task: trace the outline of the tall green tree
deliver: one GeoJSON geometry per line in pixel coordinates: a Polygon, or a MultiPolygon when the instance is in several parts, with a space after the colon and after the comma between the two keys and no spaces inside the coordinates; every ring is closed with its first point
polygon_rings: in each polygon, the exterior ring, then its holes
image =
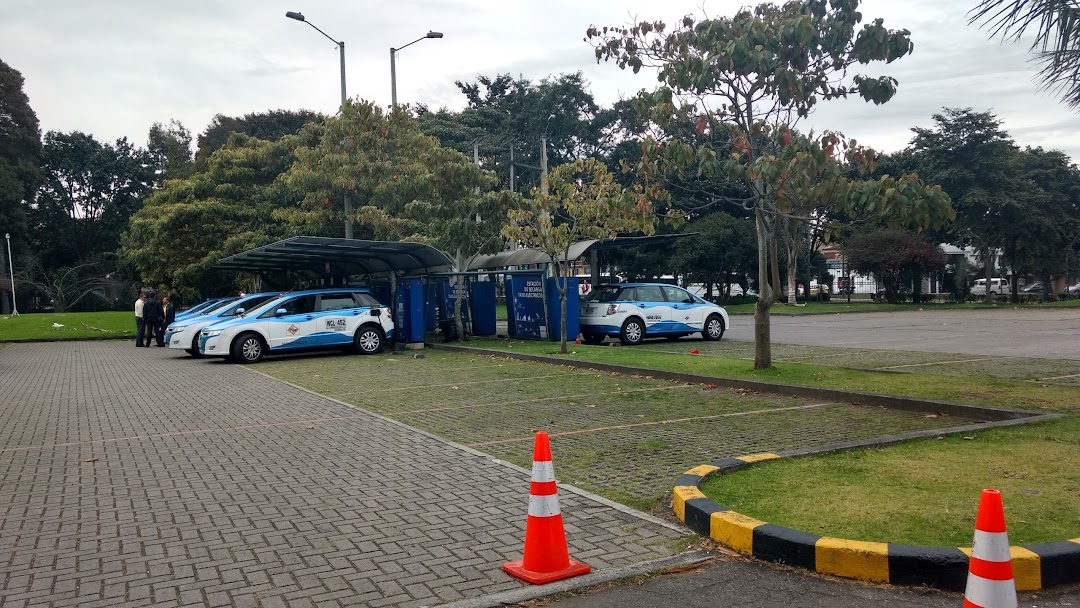
{"type": "Polygon", "coordinates": [[[606,158],[618,140],[614,124],[619,113],[612,108],[601,108],[597,103],[582,72],[548,77],[538,81],[502,74],[493,77],[479,76],[472,82],[457,81],[456,85],[465,97],[466,107],[460,111],[441,110],[433,111],[423,105],[417,109],[422,131],[439,138],[442,144],[472,156],[475,142],[479,144],[480,163],[484,168],[496,171],[501,189],[510,188],[511,147],[514,155],[514,190],[523,193],[540,184],[541,139],[547,137],[549,167],[589,156],[606,158]]]}
{"type": "Polygon", "coordinates": [[[990,30],[992,36],[1017,41],[1033,31],[1031,47],[1041,68],[1039,74],[1044,89],[1058,93],[1066,104],[1075,109],[1080,107],[1080,5],[1074,0],[981,0],[971,14],[970,23],[979,23],[990,30]]]}
{"type": "MultiPolygon", "coordinates": [[[[1003,229],[1002,253],[1017,276],[1036,275],[1049,287],[1052,276],[1064,274],[1067,269],[1066,259],[1069,253],[1080,247],[1080,169],[1063,152],[1038,148],[1026,148],[1017,155],[1020,177],[1017,187],[1023,190],[1019,200],[1022,210],[1003,229]]],[[[1018,280],[1012,282],[1012,301],[1018,303],[1018,280]]]]}
{"type": "Polygon", "coordinates": [[[295,148],[296,160],[278,182],[292,192],[304,193],[297,207],[277,209],[274,216],[305,234],[337,234],[345,219],[343,196],[348,193],[354,205],[354,212],[349,218],[358,228],[357,237],[405,238],[415,230],[405,208],[415,201],[425,201],[433,205],[450,204],[489,184],[492,177],[460,152],[441,146],[436,138],[425,135],[407,107],[387,113],[373,103],[348,102],[338,115],[327,119],[320,125],[310,125],[302,132],[310,135],[308,144],[295,148]]]}
{"type": "MultiPolygon", "coordinates": [[[[946,108],[943,112],[933,115],[933,127],[917,127],[909,148],[920,175],[939,184],[951,197],[958,215],[950,230],[950,240],[957,245],[973,245],[981,252],[985,261],[987,284],[994,273],[996,252],[1004,246],[1006,233],[1012,223],[1022,220],[1026,207],[1025,198],[1030,192],[1020,180],[1019,150],[997,118],[991,112],[976,112],[969,108],[960,109],[946,108]]],[[[993,295],[987,290],[987,302],[991,301],[993,295]]]]}
{"type": "Polygon", "coordinates": [[[32,216],[34,249],[45,270],[106,261],[118,249],[120,236],[127,225],[129,218],[139,207],[155,181],[153,164],[147,151],[136,147],[123,137],[113,144],[100,142],[90,135],[76,131],[68,133],[49,132],[45,135],[42,164],[44,179],[35,196],[32,216]]]}
{"type": "Polygon", "coordinates": [[[307,110],[286,110],[280,109],[261,112],[253,112],[237,117],[218,114],[198,137],[195,161],[201,165],[215,151],[225,145],[231,133],[241,133],[261,140],[275,141],[289,135],[296,135],[307,123],[320,122],[326,117],[319,113],[307,110]]]}
{"type": "Polygon", "coordinates": [[[190,174],[192,167],[193,156],[191,132],[179,121],[172,119],[167,126],[157,121],[151,127],[148,134],[148,152],[153,164],[159,186],[167,179],[174,179],[184,177],[190,174]]]}
{"type": "Polygon", "coordinates": [[[612,240],[621,232],[653,232],[655,221],[651,199],[663,193],[638,187],[627,189],[617,182],[605,164],[597,159],[590,158],[560,165],[551,172],[547,186],[534,189],[532,198],[526,200],[522,208],[511,210],[503,234],[510,240],[547,253],[553,270],[560,299],[561,353],[567,353],[566,305],[569,269],[574,260],[569,259],[569,249],[576,242],[586,239],[612,240]]]}
{"type": "MultiPolygon", "coordinates": [[[[27,232],[26,209],[41,179],[40,164],[41,148],[40,139],[41,135],[38,120],[23,89],[24,79],[19,72],[0,59],[0,231],[12,234],[13,255],[21,254],[29,240],[27,232]]],[[[8,277],[2,277],[0,281],[0,312],[6,314],[11,311],[12,304],[10,300],[11,288],[8,277]]],[[[6,244],[0,254],[0,262],[7,266],[6,244]]]]}
{"type": "Polygon", "coordinates": [[[209,156],[204,169],[184,178],[166,181],[163,187],[149,196],[140,210],[131,217],[130,226],[123,239],[122,252],[148,283],[168,288],[186,297],[192,297],[197,292],[220,292],[233,289],[235,277],[213,273],[212,265],[224,257],[295,235],[296,231],[274,217],[274,210],[295,206],[301,197],[279,186],[277,180],[291,165],[295,158],[291,149],[301,143],[290,138],[268,141],[234,133],[225,145],[209,156]]]}
{"type": "Polygon", "coordinates": [[[891,77],[850,74],[858,65],[890,63],[913,51],[908,30],[888,30],[880,18],[863,25],[858,1],[808,0],[741,9],[733,16],[696,20],[688,15],[671,31],[662,21],[642,22],[624,27],[590,27],[585,36],[594,43],[597,61],[612,60],[622,69],[655,68],[660,88],[642,100],[661,124],[692,124],[697,132],[725,130],[731,147],[720,151],[711,143],[646,139],[636,171],[656,180],[668,174],[698,173],[714,180],[740,183],[748,192],[744,199],[734,201],[753,215],[756,225],[760,295],[755,312],[755,368],[772,367],[769,311],[779,290],[777,252],[780,217],[792,215],[792,202],[785,199],[807,180],[835,187],[838,195],[829,203],[850,216],[858,213],[891,216],[927,225],[946,220],[950,212],[947,197],[910,174],[870,182],[848,178],[852,165],[863,172],[873,169],[874,152],[831,132],[812,138],[794,132],[787,126],[796,117],[807,116],[819,101],[856,96],[879,105],[895,95],[897,81],[891,77]],[[790,148],[791,152],[776,156],[770,150],[790,148]]]}

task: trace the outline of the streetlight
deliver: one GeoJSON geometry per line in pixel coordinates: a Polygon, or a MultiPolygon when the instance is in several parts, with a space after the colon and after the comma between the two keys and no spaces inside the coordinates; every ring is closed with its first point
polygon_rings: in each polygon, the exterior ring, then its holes
{"type": "MultiPolygon", "coordinates": [[[[344,41],[336,40],[324,32],[319,28],[310,22],[307,22],[305,16],[299,12],[287,11],[285,17],[306,23],[321,34],[335,43],[339,49],[340,65],[341,111],[343,110],[347,100],[346,87],[345,60],[344,41]]],[[[344,195],[344,210],[346,218],[345,223],[345,239],[353,239],[353,233],[351,221],[348,218],[352,210],[351,203],[347,191],[344,195]]]]}
{"type": "Polygon", "coordinates": [[[424,39],[439,39],[443,38],[444,34],[440,32],[433,31],[429,31],[426,35],[403,46],[398,48],[390,47],[392,97],[392,107],[397,108],[396,73],[396,53],[401,50],[424,39]]]}
{"type": "Polygon", "coordinates": [[[9,264],[9,272],[11,283],[12,301],[13,311],[12,316],[19,316],[17,309],[17,305],[15,297],[15,283],[13,273],[13,265],[11,256],[10,237],[10,233],[5,233],[5,237],[6,241],[9,264]]]}

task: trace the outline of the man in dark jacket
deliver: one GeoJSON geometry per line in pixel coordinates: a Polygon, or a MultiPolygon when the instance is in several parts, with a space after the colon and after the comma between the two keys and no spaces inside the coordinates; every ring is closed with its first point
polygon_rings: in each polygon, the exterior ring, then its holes
{"type": "Polygon", "coordinates": [[[163,346],[163,335],[158,332],[158,328],[162,320],[163,314],[163,308],[162,303],[158,300],[155,292],[151,291],[148,296],[143,308],[143,314],[146,326],[150,330],[146,332],[145,342],[145,346],[149,347],[151,339],[156,339],[156,346],[163,346]]]}
{"type": "Polygon", "coordinates": [[[156,331],[157,342],[159,346],[163,346],[165,329],[175,321],[176,311],[169,297],[162,298],[163,316],[161,321],[158,325],[156,331]]]}

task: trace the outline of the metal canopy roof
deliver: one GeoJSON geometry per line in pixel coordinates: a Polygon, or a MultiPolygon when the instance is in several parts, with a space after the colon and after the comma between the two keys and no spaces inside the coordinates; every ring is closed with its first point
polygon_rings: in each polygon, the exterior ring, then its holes
{"type": "Polygon", "coordinates": [[[374,241],[306,236],[297,236],[227,257],[214,264],[216,268],[241,271],[271,271],[286,270],[338,276],[385,273],[395,271],[406,273],[431,272],[448,270],[451,266],[451,260],[438,250],[425,244],[408,242],[374,241]]]}
{"type": "MultiPolygon", "coordinates": [[[[612,240],[601,241],[592,239],[574,242],[569,249],[566,261],[576,260],[592,250],[600,251],[635,246],[664,244],[678,238],[694,235],[698,233],[670,234],[646,236],[620,236],[612,240]]],[[[522,265],[528,265],[549,263],[550,259],[545,252],[534,249],[521,249],[513,251],[505,251],[490,255],[477,257],[470,266],[468,270],[491,269],[522,265]]]]}

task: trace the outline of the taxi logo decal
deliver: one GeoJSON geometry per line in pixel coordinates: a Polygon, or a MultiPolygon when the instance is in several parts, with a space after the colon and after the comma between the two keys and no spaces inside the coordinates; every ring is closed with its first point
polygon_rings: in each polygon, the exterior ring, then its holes
{"type": "Polygon", "coordinates": [[[286,330],[289,335],[294,335],[299,332],[299,327],[294,324],[292,324],[286,330]]]}

